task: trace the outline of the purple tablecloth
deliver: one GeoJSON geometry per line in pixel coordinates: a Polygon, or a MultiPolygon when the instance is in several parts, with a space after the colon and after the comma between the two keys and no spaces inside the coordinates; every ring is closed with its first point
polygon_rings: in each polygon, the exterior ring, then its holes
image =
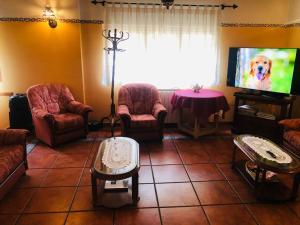
{"type": "Polygon", "coordinates": [[[171,103],[173,107],[173,110],[181,108],[190,108],[194,115],[202,121],[207,121],[208,117],[213,114],[221,110],[225,112],[229,110],[229,106],[225,97],[222,92],[208,89],[202,89],[197,93],[190,89],[185,90],[179,90],[174,93],[171,100],[171,103]]]}

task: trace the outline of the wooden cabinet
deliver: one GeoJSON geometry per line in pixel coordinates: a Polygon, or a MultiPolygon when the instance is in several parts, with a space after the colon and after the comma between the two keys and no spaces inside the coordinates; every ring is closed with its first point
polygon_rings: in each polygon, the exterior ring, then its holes
{"type": "Polygon", "coordinates": [[[278,125],[278,121],[287,118],[291,117],[293,103],[295,99],[295,96],[280,98],[260,95],[250,94],[239,92],[234,93],[235,99],[234,116],[232,132],[236,134],[252,134],[257,135],[268,138],[277,143],[280,143],[281,135],[280,126],[278,125]],[[252,113],[246,113],[241,110],[242,105],[251,105],[251,107],[256,108],[258,112],[252,113]],[[269,115],[274,117],[272,118],[264,118],[259,114],[264,114],[269,115]]]}

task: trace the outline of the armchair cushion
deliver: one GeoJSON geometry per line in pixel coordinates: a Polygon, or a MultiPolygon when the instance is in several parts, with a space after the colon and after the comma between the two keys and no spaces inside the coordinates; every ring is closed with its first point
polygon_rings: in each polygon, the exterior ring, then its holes
{"type": "Polygon", "coordinates": [[[150,128],[157,127],[157,123],[158,123],[156,119],[153,115],[147,114],[143,114],[141,115],[132,115],[131,118],[131,128],[150,128]]]}
{"type": "Polygon", "coordinates": [[[76,114],[66,113],[64,114],[62,114],[54,115],[54,126],[57,131],[57,133],[61,133],[68,132],[68,131],[84,127],[84,120],[82,116],[76,114]]]}
{"type": "Polygon", "coordinates": [[[23,145],[20,145],[14,144],[12,145],[7,145],[1,146],[0,155],[0,183],[2,183],[17,167],[24,159],[24,149],[23,145]]]}
{"type": "Polygon", "coordinates": [[[300,119],[284,119],[286,120],[282,120],[278,123],[281,124],[283,126],[285,127],[283,128],[289,129],[300,130],[300,119]]]}

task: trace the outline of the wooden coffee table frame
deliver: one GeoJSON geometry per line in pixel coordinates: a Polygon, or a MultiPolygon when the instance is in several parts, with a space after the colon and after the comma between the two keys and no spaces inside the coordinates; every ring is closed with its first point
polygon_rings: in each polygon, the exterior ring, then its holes
{"type": "MultiPolygon", "coordinates": [[[[292,200],[296,199],[298,195],[298,191],[300,179],[300,163],[292,153],[286,149],[282,148],[283,150],[291,156],[293,160],[290,166],[280,166],[276,162],[267,164],[259,160],[259,155],[252,150],[242,145],[238,142],[236,137],[233,144],[232,168],[239,172],[244,179],[255,189],[256,195],[259,200],[264,200],[268,201],[277,202],[292,200]],[[281,181],[276,183],[267,182],[266,177],[266,171],[271,171],[276,173],[289,174],[294,175],[293,181],[293,185],[292,190],[282,185],[281,181]],[[236,155],[238,149],[245,154],[249,159],[257,165],[257,169],[254,181],[252,178],[247,172],[245,168],[245,163],[249,160],[244,160],[236,161],[236,155]],[[272,195],[272,193],[276,192],[276,188],[286,188],[285,196],[272,195]],[[263,196],[266,192],[270,194],[269,196],[263,196]],[[268,184],[270,189],[274,189],[268,192],[268,184]],[[261,175],[261,181],[259,180],[261,175]]],[[[244,136],[241,135],[237,137],[244,136]]]]}

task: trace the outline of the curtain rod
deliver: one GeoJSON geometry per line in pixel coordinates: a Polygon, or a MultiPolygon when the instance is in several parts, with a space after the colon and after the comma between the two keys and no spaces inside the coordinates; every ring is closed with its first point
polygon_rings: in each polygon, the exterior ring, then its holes
{"type": "MultiPolygon", "coordinates": [[[[233,5],[219,4],[199,4],[195,5],[195,4],[190,5],[186,4],[172,4],[175,6],[185,6],[190,7],[188,6],[197,7],[220,7],[222,11],[223,10],[226,8],[231,8],[235,9],[238,8],[238,5],[234,4],[233,5]]],[[[107,1],[91,0],[91,3],[96,5],[98,4],[102,4],[100,5],[105,6],[105,4],[122,4],[139,5],[150,5],[159,6],[163,4],[153,3],[145,3],[127,2],[111,2],[107,1]]]]}

